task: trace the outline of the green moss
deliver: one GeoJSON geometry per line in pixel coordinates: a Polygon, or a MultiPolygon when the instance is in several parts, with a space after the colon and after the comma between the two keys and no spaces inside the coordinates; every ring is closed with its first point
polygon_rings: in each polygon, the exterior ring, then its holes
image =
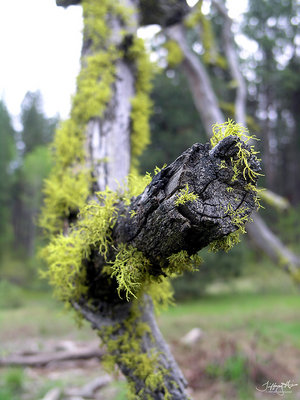
{"type": "MultiPolygon", "coordinates": [[[[145,335],[151,335],[150,327],[142,321],[140,309],[136,302],[134,303],[129,316],[123,323],[112,326],[102,328],[99,332],[99,334],[107,348],[108,355],[104,357],[103,363],[111,372],[114,368],[114,364],[118,364],[131,371],[131,379],[129,378],[128,384],[129,388],[128,399],[137,399],[147,395],[146,391],[152,392],[157,391],[164,393],[164,399],[171,399],[170,393],[166,387],[164,381],[168,379],[169,371],[164,367],[160,361],[160,353],[154,348],[147,352],[143,348],[142,343],[145,335]],[[136,394],[135,378],[145,383],[146,389],[143,389],[136,394]]],[[[148,398],[151,399],[150,393],[148,398]]]]}
{"type": "Polygon", "coordinates": [[[68,302],[75,300],[86,293],[85,280],[86,275],[84,261],[89,258],[92,249],[96,248],[100,254],[106,257],[111,243],[111,230],[114,224],[116,216],[115,204],[117,200],[117,194],[108,190],[104,192],[97,193],[98,201],[92,201],[82,207],[78,219],[76,226],[70,229],[68,236],[61,234],[53,238],[46,248],[43,251],[43,257],[47,262],[49,267],[47,271],[44,275],[49,279],[50,284],[54,286],[56,296],[63,301],[68,302]]]}
{"type": "MultiPolygon", "coordinates": [[[[225,123],[213,125],[213,135],[211,139],[211,146],[214,147],[222,140],[226,137],[231,136],[237,136],[241,140],[236,145],[238,149],[236,157],[230,159],[231,167],[233,171],[233,175],[231,179],[231,183],[234,184],[242,174],[242,176],[245,182],[244,189],[253,194],[257,209],[261,208],[260,201],[259,192],[255,184],[257,179],[261,174],[253,170],[250,165],[250,158],[253,157],[258,161],[257,156],[258,152],[255,150],[253,145],[249,146],[249,150],[244,147],[243,142],[247,143],[251,140],[259,140],[253,135],[249,135],[248,129],[241,125],[236,123],[233,120],[229,119],[225,123]],[[248,182],[249,179],[251,183],[248,182]]],[[[236,243],[240,242],[240,234],[246,233],[245,226],[246,223],[251,220],[248,214],[249,210],[245,207],[239,207],[235,210],[230,203],[225,211],[224,216],[229,216],[233,224],[236,226],[237,230],[229,235],[210,244],[210,250],[215,251],[220,250],[229,251],[236,243]]],[[[222,160],[219,166],[220,169],[227,168],[228,166],[224,160],[222,160]]],[[[235,188],[230,186],[226,188],[228,193],[232,193],[235,188]]]]}
{"type": "Polygon", "coordinates": [[[118,285],[118,293],[121,298],[124,291],[128,302],[130,299],[130,295],[136,298],[141,289],[142,284],[145,280],[145,279],[149,274],[148,270],[149,270],[150,263],[148,259],[144,257],[143,253],[131,246],[127,246],[121,243],[118,247],[118,252],[114,261],[110,262],[111,266],[111,270],[110,275],[116,278],[118,285]]]}
{"type": "Polygon", "coordinates": [[[168,53],[167,56],[167,62],[169,67],[172,68],[173,68],[180,64],[183,60],[183,54],[177,42],[173,40],[168,40],[164,45],[168,53]]]}
{"type": "Polygon", "coordinates": [[[85,57],[86,67],[82,69],[77,79],[77,92],[73,99],[73,106],[71,115],[74,120],[85,124],[92,118],[98,117],[102,115],[112,95],[111,85],[115,80],[115,63],[119,55],[114,47],[110,47],[107,51],[100,51],[93,55],[85,57]]]}
{"type": "Polygon", "coordinates": [[[192,192],[189,192],[189,187],[187,183],[185,187],[186,188],[184,188],[180,190],[177,198],[174,203],[176,207],[177,206],[182,205],[189,201],[195,201],[198,199],[198,195],[192,192]]]}
{"type": "Polygon", "coordinates": [[[203,261],[199,255],[195,254],[190,256],[185,249],[181,251],[173,254],[169,257],[168,258],[169,264],[166,270],[166,274],[169,276],[177,276],[181,275],[184,271],[197,271],[199,266],[203,261]]]}
{"type": "Polygon", "coordinates": [[[216,252],[220,250],[227,252],[233,248],[231,247],[233,247],[241,241],[240,236],[241,232],[238,230],[229,235],[217,240],[210,243],[209,247],[209,251],[214,252],[216,252]]]}

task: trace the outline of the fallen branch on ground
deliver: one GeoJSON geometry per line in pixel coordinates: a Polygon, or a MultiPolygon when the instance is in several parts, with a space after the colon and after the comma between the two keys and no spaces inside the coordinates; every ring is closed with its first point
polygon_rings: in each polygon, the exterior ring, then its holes
{"type": "Polygon", "coordinates": [[[98,347],[90,347],[88,348],[80,349],[69,351],[63,351],[55,352],[40,353],[32,355],[13,354],[6,357],[0,357],[0,367],[13,366],[21,366],[38,367],[45,366],[53,362],[58,362],[74,360],[87,360],[92,358],[96,358],[100,359],[104,356],[104,351],[98,347]]]}

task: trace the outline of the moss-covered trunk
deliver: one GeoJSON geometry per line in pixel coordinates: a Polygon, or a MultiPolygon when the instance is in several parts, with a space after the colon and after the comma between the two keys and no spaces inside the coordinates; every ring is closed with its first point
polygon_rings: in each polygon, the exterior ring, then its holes
{"type": "MultiPolygon", "coordinates": [[[[49,244],[43,252],[49,264],[48,276],[59,297],[68,303],[98,331],[103,343],[107,346],[106,364],[113,366],[117,364],[128,380],[132,398],[186,400],[188,396],[185,391],[186,383],[156,324],[153,313],[153,305],[167,304],[172,294],[169,279],[187,270],[194,270],[201,262],[196,252],[208,244],[228,250],[236,241],[256,204],[256,182],[259,166],[253,150],[240,140],[246,134],[243,128],[231,122],[215,126],[215,136],[211,146],[195,144],[169,166],[156,173],[153,179],[148,175],[142,179],[137,173],[138,157],[149,140],[148,117],[152,106],[148,95],[151,88],[151,66],[142,40],[137,38],[136,33],[140,21],[145,24],[154,22],[169,26],[181,20],[188,9],[185,1],[162,0],[149,7],[148,1],[126,0],[82,0],[84,19],[84,39],[82,55],[82,68],[77,81],[77,92],[73,99],[71,118],[63,123],[57,132],[54,143],[55,166],[45,188],[46,197],[42,223],[49,236],[49,244]]],[[[76,0],[57,0],[58,5],[66,6],[80,3],[76,0]]]]}

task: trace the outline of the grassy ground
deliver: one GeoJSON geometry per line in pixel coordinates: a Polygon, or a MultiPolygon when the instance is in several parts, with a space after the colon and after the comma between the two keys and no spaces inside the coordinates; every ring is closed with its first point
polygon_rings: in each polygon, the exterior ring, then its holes
{"type": "MultiPolygon", "coordinates": [[[[200,300],[178,305],[161,314],[158,319],[162,331],[170,344],[175,355],[189,381],[194,398],[203,400],[226,399],[247,399],[261,398],[255,388],[255,379],[250,377],[252,365],[248,365],[250,356],[273,373],[276,367],[279,371],[276,376],[280,379],[289,378],[300,385],[300,297],[296,294],[273,293],[265,294],[237,294],[211,295],[200,300]],[[180,341],[183,335],[196,326],[202,329],[203,335],[200,341],[191,347],[184,346],[180,341]]],[[[43,350],[47,342],[53,340],[91,341],[97,340],[96,334],[86,325],[78,329],[71,314],[64,311],[61,306],[47,294],[24,292],[22,307],[12,309],[0,309],[0,354],[2,355],[23,350],[31,346],[43,350]]],[[[27,369],[0,369],[0,400],[39,399],[53,386],[73,386],[90,380],[101,372],[101,366],[94,362],[66,366],[61,369],[57,367],[37,370],[27,369]]],[[[126,399],[124,392],[124,383],[112,383],[101,394],[101,399],[122,400],[126,399]]]]}

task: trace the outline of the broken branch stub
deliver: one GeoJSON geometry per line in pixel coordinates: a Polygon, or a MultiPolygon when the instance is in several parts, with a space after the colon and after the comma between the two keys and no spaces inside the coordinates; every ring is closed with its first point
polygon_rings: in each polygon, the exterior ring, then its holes
{"type": "MultiPolygon", "coordinates": [[[[238,169],[231,165],[238,157],[239,148],[236,144],[240,143],[245,150],[250,148],[236,136],[229,136],[222,140],[211,151],[208,144],[195,144],[187,150],[171,164],[157,174],[141,195],[132,199],[130,207],[122,205],[113,232],[113,239],[116,244],[125,243],[138,249],[155,265],[165,266],[168,257],[182,250],[186,250],[189,254],[193,254],[214,241],[230,234],[240,228],[241,223],[249,220],[251,212],[256,208],[256,192],[250,189],[256,182],[256,178],[249,176],[246,166],[241,162],[238,169]]],[[[248,166],[256,173],[260,170],[259,161],[249,150],[248,166]]]]}

